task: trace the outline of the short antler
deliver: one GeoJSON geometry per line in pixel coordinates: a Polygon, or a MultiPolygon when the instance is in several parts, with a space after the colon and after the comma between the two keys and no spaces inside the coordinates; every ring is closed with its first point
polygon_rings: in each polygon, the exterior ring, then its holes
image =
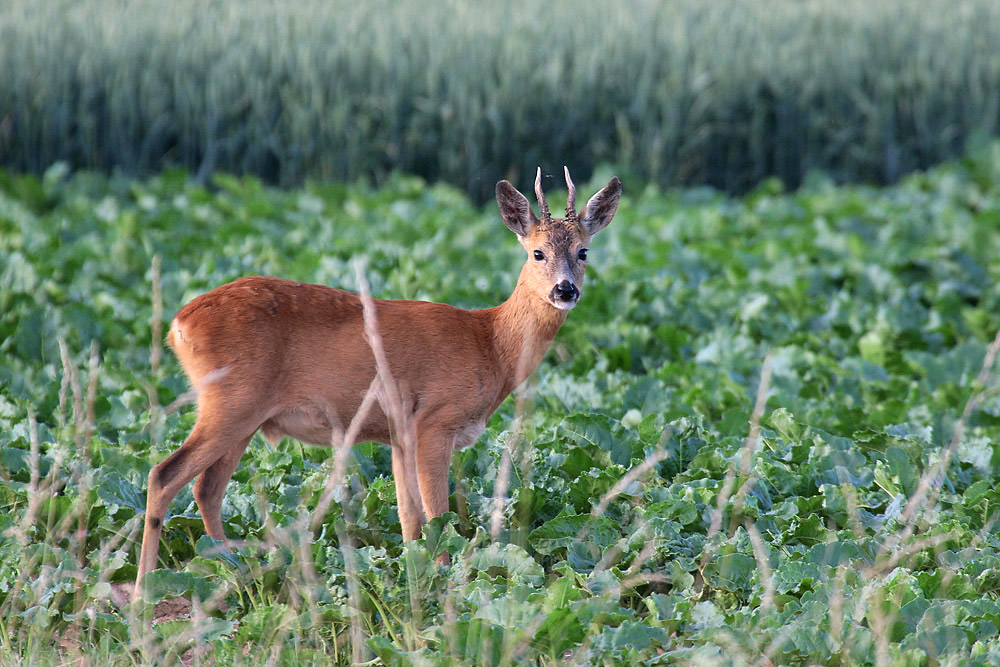
{"type": "Polygon", "coordinates": [[[575,208],[576,189],[569,172],[568,167],[564,166],[564,172],[568,190],[568,196],[566,208],[566,217],[570,220],[575,220],[577,216],[575,208]]]}
{"type": "Polygon", "coordinates": [[[541,211],[541,217],[543,222],[549,222],[551,218],[548,206],[543,193],[541,181],[542,175],[540,166],[538,167],[535,182],[535,192],[541,211]]]}

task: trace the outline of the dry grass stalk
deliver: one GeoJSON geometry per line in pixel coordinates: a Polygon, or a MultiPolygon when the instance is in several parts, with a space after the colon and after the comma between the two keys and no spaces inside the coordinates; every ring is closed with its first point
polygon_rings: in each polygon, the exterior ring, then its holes
{"type": "Polygon", "coordinates": [[[84,422],[83,393],[77,369],[71,358],[67,344],[64,339],[60,337],[58,343],[64,376],[63,387],[67,382],[72,392],[73,404],[73,423],[75,440],[78,450],[82,449],[84,430],[83,426],[84,422]]]}
{"type": "Polygon", "coordinates": [[[88,382],[86,396],[86,403],[84,440],[89,441],[96,426],[96,405],[99,387],[100,367],[100,354],[98,342],[94,340],[91,345],[88,367],[88,382]]]}
{"type": "Polygon", "coordinates": [[[150,366],[154,378],[159,377],[163,352],[162,348],[163,334],[162,329],[163,305],[161,269],[162,260],[161,255],[155,254],[152,259],[151,272],[152,294],[151,340],[150,351],[150,366]]]}
{"type": "MultiPolygon", "coordinates": [[[[619,496],[634,482],[644,477],[653,470],[659,462],[671,456],[671,452],[667,450],[658,450],[648,455],[645,460],[630,470],[617,481],[601,498],[590,513],[592,517],[602,516],[612,501],[619,496]]],[[[656,553],[656,544],[651,542],[644,547],[629,566],[629,573],[635,573],[656,553]]],[[[594,572],[601,571],[611,566],[622,553],[622,546],[616,544],[604,554],[594,569],[594,572]]],[[[586,525],[576,536],[576,540],[585,540],[589,532],[586,525]]],[[[645,522],[640,521],[639,530],[645,531],[645,522]]]]}
{"type": "Polygon", "coordinates": [[[668,450],[659,450],[651,453],[638,465],[634,467],[623,476],[606,492],[602,496],[591,512],[592,516],[599,516],[603,514],[612,501],[620,495],[634,482],[644,477],[654,469],[657,464],[673,454],[668,450]]]}
{"type": "MultiPolygon", "coordinates": [[[[919,520],[935,510],[942,481],[964,435],[966,425],[973,412],[990,390],[987,383],[1000,348],[1000,330],[984,355],[984,361],[975,381],[975,389],[967,401],[955,427],[952,439],[935,465],[921,477],[919,484],[901,514],[902,529],[881,545],[873,565],[865,569],[861,576],[872,581],[866,588],[867,617],[875,648],[875,663],[880,666],[892,664],[890,631],[898,613],[886,613],[881,603],[884,590],[879,582],[903,561],[921,551],[939,546],[955,537],[951,534],[937,535],[921,540],[912,540],[919,520]]],[[[831,600],[831,630],[839,644],[844,604],[844,567],[839,567],[838,572],[837,587],[831,600]]],[[[854,535],[861,536],[864,532],[859,516],[859,509],[853,487],[843,479],[841,485],[854,535]]]]}
{"type": "MultiPolygon", "coordinates": [[[[751,416],[749,433],[742,450],[740,469],[740,474],[744,477],[748,476],[752,465],[752,458],[759,444],[761,428],[760,424],[766,405],[772,371],[772,356],[770,352],[764,358],[753,412],[751,416]]],[[[737,471],[734,465],[730,465],[723,483],[705,540],[706,544],[705,551],[700,566],[703,570],[716,550],[711,546],[712,538],[720,532],[725,508],[729,501],[736,483],[737,471]]]]}
{"type": "MultiPolygon", "coordinates": [[[[505,643],[504,650],[499,664],[508,665],[521,664],[527,651],[531,649],[532,645],[530,641],[516,641],[520,639],[532,638],[547,617],[543,614],[538,614],[531,623],[515,632],[510,633],[511,641],[505,643]]],[[[658,573],[639,573],[624,577],[618,584],[604,589],[597,597],[609,599],[618,599],[624,593],[640,586],[655,584],[672,584],[670,576],[658,573]]],[[[582,645],[574,649],[579,656],[587,656],[586,648],[588,642],[592,640],[592,636],[587,637],[582,645]]]]}
{"type": "Polygon", "coordinates": [[[495,541],[499,539],[503,526],[512,465],[511,448],[519,438],[519,433],[516,427],[510,433],[510,440],[504,445],[494,487],[494,494],[491,504],[492,508],[490,520],[490,537],[495,541]]]}
{"type": "MultiPolygon", "coordinates": [[[[513,460],[513,453],[522,442],[524,424],[531,401],[530,385],[516,390],[515,414],[509,437],[505,443],[495,484],[490,523],[490,534],[493,540],[498,540],[502,529],[506,506],[513,460]]],[[[523,344],[522,352],[519,357],[517,376],[523,376],[526,366],[530,363],[528,351],[534,347],[534,339],[527,335],[523,344]]],[[[530,458],[529,453],[522,452],[521,459],[524,465],[530,458]]]]}
{"type": "MultiPolygon", "coordinates": [[[[658,544],[652,540],[647,542],[633,560],[625,574],[631,576],[639,574],[641,569],[656,553],[658,544]]],[[[644,520],[640,519],[637,523],[637,530],[642,534],[646,534],[647,524],[644,520]]],[[[602,566],[604,558],[601,563],[597,566],[602,566]]]]}
{"type": "Polygon", "coordinates": [[[858,502],[856,489],[847,478],[847,475],[842,470],[838,470],[838,474],[840,483],[839,487],[843,496],[849,524],[854,534],[858,539],[864,537],[864,528],[860,519],[860,511],[858,502]]]}
{"type": "Polygon", "coordinates": [[[892,571],[900,562],[925,549],[936,547],[955,538],[955,534],[948,533],[941,535],[936,535],[922,539],[910,541],[896,547],[890,555],[878,558],[872,566],[864,570],[864,576],[871,579],[882,577],[892,571]]]}
{"type": "MultiPolygon", "coordinates": [[[[378,327],[376,307],[360,262],[356,262],[355,267],[357,283],[362,304],[365,336],[372,351],[376,366],[376,374],[369,391],[378,401],[389,422],[391,446],[402,450],[404,462],[403,466],[407,481],[405,487],[415,511],[420,514],[424,513],[417,471],[417,444],[416,428],[412,418],[413,411],[405,387],[396,381],[391,372],[378,327]]],[[[423,642],[413,628],[421,616],[422,604],[421,591],[414,585],[415,577],[410,575],[408,591],[413,624],[407,624],[406,642],[409,650],[416,650],[423,642]]],[[[359,662],[365,648],[361,640],[360,625],[356,627],[352,616],[352,642],[355,652],[355,662],[359,662]]],[[[407,567],[412,569],[412,560],[407,557],[407,567]]],[[[345,570],[347,561],[345,552],[345,570]]],[[[349,570],[348,579],[352,579],[349,570]]]]}
{"type": "MultiPolygon", "coordinates": [[[[909,500],[901,516],[904,529],[886,541],[879,550],[878,559],[891,552],[897,552],[899,544],[906,542],[914,534],[919,519],[932,513],[936,507],[941,484],[953,458],[963,438],[966,425],[973,412],[979,404],[990,392],[987,383],[1000,349],[1000,332],[999,330],[984,356],[983,363],[974,384],[975,389],[967,401],[955,427],[952,439],[936,464],[922,476],[916,490],[909,500]]],[[[893,562],[899,559],[892,557],[893,562]]]]}
{"type": "MultiPolygon", "coordinates": [[[[34,524],[38,510],[44,499],[40,487],[40,446],[37,421],[33,410],[29,405],[28,410],[29,436],[30,446],[29,464],[30,476],[27,496],[28,506],[20,524],[10,529],[22,549],[30,543],[30,528],[34,524]]],[[[14,596],[9,596],[9,600],[14,596]]]]}
{"type": "MultiPolygon", "coordinates": [[[[376,374],[369,386],[358,410],[345,431],[334,434],[335,462],[320,499],[312,515],[312,529],[317,531],[336,495],[346,500],[344,486],[348,458],[369,412],[377,401],[389,420],[393,446],[402,448],[412,503],[422,512],[422,504],[416,472],[416,438],[414,426],[409,418],[411,411],[407,410],[403,390],[392,377],[378,328],[375,304],[361,264],[356,262],[355,268],[363,310],[365,336],[376,361],[376,374]]],[[[365,651],[364,634],[360,619],[361,599],[356,560],[352,548],[345,548],[344,552],[345,566],[350,604],[350,633],[353,662],[361,662],[365,651]]],[[[419,616],[421,605],[418,593],[411,585],[411,609],[415,618],[419,616]]],[[[353,540],[341,526],[338,530],[341,546],[351,547],[353,540]]],[[[418,639],[411,632],[407,640],[413,645],[418,639]]]]}
{"type": "Polygon", "coordinates": [[[412,410],[408,404],[410,400],[404,398],[406,391],[393,378],[378,329],[376,307],[360,263],[356,263],[355,267],[359,291],[363,309],[364,332],[375,359],[377,384],[375,395],[388,419],[389,423],[392,446],[402,448],[407,476],[407,489],[410,495],[410,500],[418,513],[423,512],[423,506],[419,491],[416,454],[417,442],[415,426],[411,421],[412,410]]]}
{"type": "Polygon", "coordinates": [[[745,520],[744,526],[749,536],[757,564],[759,577],[764,588],[764,592],[762,596],[760,610],[765,615],[770,612],[774,604],[775,586],[769,556],[760,533],[753,521],[745,520]]]}
{"type": "MultiPolygon", "coordinates": [[[[8,530],[14,537],[22,554],[33,541],[32,529],[38,517],[39,509],[52,494],[47,483],[43,486],[40,471],[40,444],[37,421],[33,410],[29,405],[28,413],[30,450],[29,463],[30,475],[27,500],[28,506],[20,522],[8,530]]],[[[28,581],[29,576],[37,572],[37,557],[25,563],[11,590],[9,591],[0,607],[0,618],[13,618],[13,609],[28,581]]]]}
{"type": "Polygon", "coordinates": [[[318,530],[336,495],[343,485],[346,474],[347,461],[351,452],[351,448],[356,442],[361,426],[366,418],[368,413],[377,400],[376,394],[379,381],[377,375],[371,382],[355,415],[352,419],[346,431],[342,433],[334,432],[334,441],[330,442],[334,452],[334,465],[327,479],[326,485],[318,503],[312,514],[312,530],[318,530]]]}

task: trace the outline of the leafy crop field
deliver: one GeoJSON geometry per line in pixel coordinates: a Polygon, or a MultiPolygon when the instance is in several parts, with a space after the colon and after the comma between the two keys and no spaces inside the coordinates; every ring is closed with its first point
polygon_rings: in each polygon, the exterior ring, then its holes
{"type": "MultiPolygon", "coordinates": [[[[480,441],[454,457],[451,513],[429,524],[418,542],[402,545],[386,448],[357,445],[344,477],[332,479],[332,452],[286,440],[273,447],[256,437],[227,491],[222,517],[238,549],[224,554],[206,537],[189,488],[174,501],[146,600],[128,605],[123,596],[135,573],[148,469],[182,442],[194,421],[182,372],[160,342],[173,312],[192,297],[238,276],[262,273],[354,289],[361,269],[376,296],[439,300],[466,307],[495,306],[511,291],[524,254],[491,205],[480,209],[454,188],[396,176],[380,189],[314,184],[290,191],[271,190],[255,180],[216,176],[207,188],[176,171],[137,182],[51,168],[43,178],[0,173],[0,663],[84,662],[126,664],[830,664],[863,665],[994,664],[1000,660],[1000,478],[1000,407],[994,363],[1000,316],[1000,145],[994,144],[890,188],[837,187],[818,177],[790,195],[770,181],[738,200],[707,190],[629,190],[611,227],[595,237],[583,296],[536,376],[497,412],[480,441]],[[323,516],[313,515],[328,484],[335,499],[323,516]],[[446,551],[452,565],[434,563],[446,551]]],[[[599,173],[580,192],[594,192],[611,174],[599,173]]]]}

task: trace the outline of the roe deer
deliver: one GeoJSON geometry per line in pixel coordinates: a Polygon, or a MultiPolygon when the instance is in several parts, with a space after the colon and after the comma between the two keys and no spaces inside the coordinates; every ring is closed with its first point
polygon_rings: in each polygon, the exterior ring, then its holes
{"type": "Polygon", "coordinates": [[[183,445],[151,470],[135,597],[140,597],[142,577],[155,568],[165,513],[178,491],[199,474],[193,492],[209,536],[226,541],[220,513],[224,491],[254,433],[260,430],[272,443],[286,435],[310,444],[329,446],[357,415],[358,440],[390,443],[403,540],[417,539],[424,517],[437,517],[449,509],[449,471],[453,450],[473,444],[500,403],[535,370],[580,294],[590,238],[610,223],[620,201],[621,183],[616,176],[576,214],[575,189],[567,168],[564,173],[569,191],[565,219],[551,217],[542,191],[540,168],[534,184],[542,218],[536,216],[527,199],[504,179],[495,186],[502,219],[528,253],[512,296],[495,308],[468,311],[440,303],[402,300],[367,300],[347,291],[270,277],[246,277],[199,296],[180,310],[172,321],[167,338],[197,394],[198,419],[183,445]],[[365,304],[374,306],[381,354],[402,397],[415,438],[415,452],[406,457],[385,405],[361,406],[378,370],[374,342],[366,335],[365,304]]]}

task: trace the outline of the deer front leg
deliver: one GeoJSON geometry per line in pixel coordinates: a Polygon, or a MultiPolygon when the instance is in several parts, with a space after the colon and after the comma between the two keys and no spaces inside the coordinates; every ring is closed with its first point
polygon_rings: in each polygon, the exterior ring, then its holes
{"type": "MultiPolygon", "coordinates": [[[[444,514],[449,508],[449,473],[454,444],[454,436],[440,433],[421,433],[418,440],[417,463],[417,475],[426,518],[430,519],[444,514]]],[[[437,563],[446,565],[450,563],[450,556],[446,551],[437,558],[437,563]]]]}
{"type": "Polygon", "coordinates": [[[402,536],[404,541],[411,541],[419,538],[424,514],[416,472],[416,453],[399,444],[391,445],[392,452],[392,468],[396,489],[398,512],[400,520],[402,536]]]}
{"type": "Polygon", "coordinates": [[[419,434],[417,460],[417,473],[422,501],[426,518],[430,519],[441,515],[449,510],[449,474],[454,442],[454,436],[432,432],[419,434]]]}

